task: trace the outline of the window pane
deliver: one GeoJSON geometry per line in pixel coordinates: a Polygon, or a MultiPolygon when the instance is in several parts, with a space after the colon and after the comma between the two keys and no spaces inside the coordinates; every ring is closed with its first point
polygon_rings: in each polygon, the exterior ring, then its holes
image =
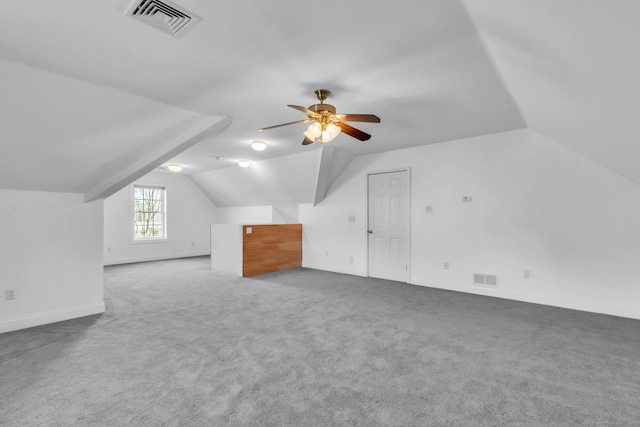
{"type": "Polygon", "coordinates": [[[164,199],[165,191],[163,188],[153,187],[135,186],[133,194],[133,206],[132,219],[134,230],[134,239],[165,239],[165,212],[164,199]]]}

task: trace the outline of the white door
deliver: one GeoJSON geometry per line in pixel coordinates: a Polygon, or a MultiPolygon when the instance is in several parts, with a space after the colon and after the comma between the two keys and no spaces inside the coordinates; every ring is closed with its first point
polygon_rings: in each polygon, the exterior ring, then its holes
{"type": "Polygon", "coordinates": [[[408,219],[408,172],[406,170],[393,172],[368,174],[368,268],[369,276],[379,278],[408,282],[408,238],[409,234],[408,219]]]}

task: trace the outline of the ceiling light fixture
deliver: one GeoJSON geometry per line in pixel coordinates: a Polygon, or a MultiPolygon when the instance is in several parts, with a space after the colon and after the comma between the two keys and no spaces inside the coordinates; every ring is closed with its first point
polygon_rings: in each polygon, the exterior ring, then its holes
{"type": "Polygon", "coordinates": [[[254,150],[258,151],[262,151],[266,149],[267,145],[264,141],[253,141],[251,145],[254,150]]]}
{"type": "Polygon", "coordinates": [[[240,160],[238,163],[239,166],[245,168],[249,167],[252,164],[247,160],[240,160]]]}
{"type": "Polygon", "coordinates": [[[321,142],[328,142],[332,140],[336,137],[341,133],[341,129],[333,123],[330,123],[323,128],[322,137],[321,142]]]}
{"type": "Polygon", "coordinates": [[[314,141],[317,137],[319,143],[323,143],[328,142],[336,138],[341,132],[340,126],[337,126],[326,117],[322,116],[312,123],[303,134],[308,140],[314,141]]]}
{"type": "Polygon", "coordinates": [[[322,126],[318,123],[317,122],[313,122],[307,129],[307,131],[303,133],[306,137],[312,140],[316,138],[321,136],[322,132],[322,126]]]}
{"type": "Polygon", "coordinates": [[[179,172],[183,169],[181,165],[177,164],[169,164],[168,166],[168,170],[172,172],[179,172]]]}
{"type": "Polygon", "coordinates": [[[290,107],[306,114],[308,118],[291,122],[257,129],[261,131],[299,123],[311,123],[303,134],[305,137],[301,145],[308,145],[313,143],[318,138],[319,143],[325,143],[333,140],[342,132],[361,141],[365,141],[370,139],[372,136],[345,123],[351,121],[359,122],[380,123],[380,118],[372,114],[336,114],[336,110],[334,106],[329,104],[325,104],[324,101],[332,93],[328,90],[324,89],[319,89],[313,92],[320,103],[312,105],[307,108],[296,105],[287,105],[290,107]]]}

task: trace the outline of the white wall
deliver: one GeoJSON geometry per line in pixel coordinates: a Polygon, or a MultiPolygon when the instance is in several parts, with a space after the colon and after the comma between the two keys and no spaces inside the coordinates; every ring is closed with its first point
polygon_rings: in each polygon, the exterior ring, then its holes
{"type": "Polygon", "coordinates": [[[640,255],[640,188],[634,183],[530,130],[510,132],[395,151],[356,158],[328,191],[327,198],[314,208],[309,204],[300,205],[299,218],[303,225],[303,266],[367,276],[366,191],[366,172],[411,167],[411,283],[636,318],[640,318],[640,270],[637,266],[640,255]],[[473,273],[497,274],[500,280],[498,290],[472,286],[473,273]],[[472,195],[472,203],[462,203],[463,195],[472,195]],[[433,206],[433,214],[424,213],[426,205],[433,206]],[[524,270],[530,270],[532,278],[524,279],[524,270]],[[356,216],[356,223],[346,222],[350,215],[356,216]],[[450,270],[442,269],[445,261],[450,263],[450,270]],[[354,256],[354,264],[349,264],[349,256],[354,256]]]}
{"type": "Polygon", "coordinates": [[[217,211],[217,222],[220,224],[291,224],[298,223],[298,204],[281,204],[276,206],[269,205],[261,206],[219,207],[217,211]]]}
{"type": "Polygon", "coordinates": [[[272,224],[298,224],[298,213],[299,209],[298,204],[281,204],[276,206],[272,206],[272,224]]]}
{"type": "Polygon", "coordinates": [[[149,173],[134,184],[165,186],[167,193],[167,241],[132,242],[131,231],[131,189],[133,184],[119,191],[104,201],[104,261],[105,265],[195,256],[210,254],[210,225],[216,222],[216,207],[187,176],[167,173],[149,173]]]}
{"type": "Polygon", "coordinates": [[[0,190],[0,333],[104,312],[103,291],[102,241],[103,202],[98,201],[85,204],[83,194],[6,190],[0,190]],[[14,290],[16,299],[7,301],[4,294],[7,289],[14,290]]]}
{"type": "Polygon", "coordinates": [[[211,261],[210,265],[212,270],[232,274],[237,277],[242,277],[243,271],[243,229],[241,224],[215,224],[211,226],[211,261]]]}
{"type": "Polygon", "coordinates": [[[273,208],[269,204],[264,206],[253,206],[231,207],[219,207],[217,211],[217,223],[224,224],[268,224],[272,223],[273,215],[273,208]]]}

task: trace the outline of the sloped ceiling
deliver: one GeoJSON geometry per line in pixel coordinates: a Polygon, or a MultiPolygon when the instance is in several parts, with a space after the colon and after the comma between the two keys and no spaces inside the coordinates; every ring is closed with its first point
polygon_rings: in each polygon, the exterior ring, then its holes
{"type": "MultiPolygon", "coordinates": [[[[208,194],[223,205],[249,202],[234,199],[213,180],[226,182],[244,194],[261,179],[256,168],[236,169],[236,161],[243,158],[259,163],[270,159],[318,151],[317,144],[301,147],[303,124],[258,133],[257,128],[305,118],[286,104],[309,105],[316,102],[311,93],[319,87],[334,92],[329,101],[342,113],[374,113],[383,119],[380,124],[353,124],[374,136],[365,144],[343,134],[331,143],[345,157],[516,129],[527,126],[639,182],[640,174],[633,167],[640,125],[636,125],[638,85],[634,79],[640,65],[633,50],[640,38],[633,20],[640,8],[634,1],[466,0],[407,0],[395,3],[381,0],[270,1],[208,2],[197,0],[175,0],[203,19],[181,39],[173,37],[123,14],[132,1],[35,0],[4,2],[0,5],[1,154],[10,167],[0,171],[0,188],[82,192],[90,198],[103,197],[140,174],[171,159],[185,165],[183,173],[191,175],[208,194]],[[248,147],[254,139],[266,140],[270,148],[258,154],[248,147]],[[246,179],[231,179],[241,172],[246,179]]],[[[291,180],[299,177],[281,173],[281,179],[291,180]]]]}
{"type": "Polygon", "coordinates": [[[315,103],[312,90],[326,87],[334,93],[330,100],[343,113],[373,113],[381,117],[382,124],[359,123],[357,127],[374,135],[366,144],[342,134],[334,142],[336,149],[355,155],[520,128],[525,123],[485,53],[474,28],[460,3],[448,0],[407,0],[400,6],[388,1],[272,1],[212,2],[177,0],[180,5],[203,18],[193,29],[178,39],[123,14],[132,1],[34,0],[26,2],[3,2],[0,17],[0,77],[12,87],[3,87],[2,154],[17,165],[2,176],[2,187],[87,192],[85,182],[94,182],[94,195],[105,185],[89,172],[103,169],[101,165],[118,168],[117,160],[140,156],[168,133],[180,134],[181,127],[228,118],[231,123],[224,131],[211,134],[176,160],[184,165],[186,175],[232,166],[241,158],[257,161],[319,149],[315,146],[301,147],[303,126],[292,126],[258,134],[257,128],[304,118],[301,113],[285,106],[289,104],[308,105],[315,103]],[[254,138],[268,141],[268,151],[257,154],[248,147],[254,138]]]}
{"type": "Polygon", "coordinates": [[[319,162],[319,149],[309,152],[283,156],[264,161],[253,162],[249,170],[238,167],[219,169],[192,175],[190,179],[218,206],[238,206],[287,205],[311,202],[313,199],[319,162]]]}
{"type": "Polygon", "coordinates": [[[52,73],[21,64],[0,59],[3,81],[0,108],[2,118],[0,156],[4,161],[0,173],[1,188],[47,191],[89,193],[111,193],[108,183],[118,184],[121,179],[147,167],[146,173],[158,165],[153,163],[185,142],[225,121],[223,117],[207,116],[134,95],[52,73]]]}
{"type": "Polygon", "coordinates": [[[640,2],[632,0],[561,0],[512,1],[506,0],[464,0],[488,53],[518,104],[530,128],[640,184],[640,101],[640,82],[640,57],[638,50],[640,39],[640,2]]]}

